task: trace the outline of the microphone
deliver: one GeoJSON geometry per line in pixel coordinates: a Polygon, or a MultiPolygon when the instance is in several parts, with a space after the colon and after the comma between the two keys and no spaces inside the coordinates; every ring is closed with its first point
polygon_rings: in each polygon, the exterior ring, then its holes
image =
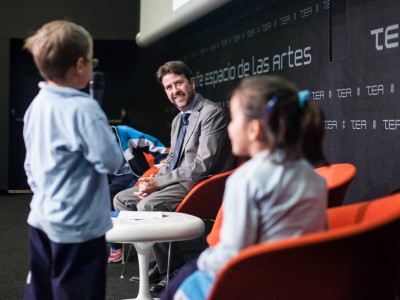
{"type": "Polygon", "coordinates": [[[98,101],[99,104],[102,105],[102,101],[105,85],[104,73],[95,71],[97,72],[93,72],[92,77],[89,84],[89,89],[90,97],[98,101]]]}

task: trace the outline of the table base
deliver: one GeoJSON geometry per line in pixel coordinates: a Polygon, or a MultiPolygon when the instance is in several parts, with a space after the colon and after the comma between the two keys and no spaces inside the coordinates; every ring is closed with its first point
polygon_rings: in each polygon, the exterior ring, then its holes
{"type": "Polygon", "coordinates": [[[136,298],[128,299],[123,300],[130,300],[134,299],[139,300],[153,300],[150,293],[149,286],[148,276],[149,270],[149,260],[150,252],[155,242],[134,242],[133,244],[137,252],[138,257],[139,269],[139,289],[138,294],[136,298]]]}

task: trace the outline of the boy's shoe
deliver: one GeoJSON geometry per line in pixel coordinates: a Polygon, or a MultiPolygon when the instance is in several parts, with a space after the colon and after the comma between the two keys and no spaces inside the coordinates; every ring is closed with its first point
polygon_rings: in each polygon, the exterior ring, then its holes
{"type": "Polygon", "coordinates": [[[111,246],[110,251],[110,253],[108,259],[108,263],[116,263],[122,261],[122,249],[113,249],[111,246]]]}

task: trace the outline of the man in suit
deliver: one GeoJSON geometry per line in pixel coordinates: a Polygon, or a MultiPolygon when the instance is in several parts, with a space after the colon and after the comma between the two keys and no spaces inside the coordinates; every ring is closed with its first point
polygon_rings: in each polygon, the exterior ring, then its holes
{"type": "MultiPolygon", "coordinates": [[[[161,66],[156,73],[157,80],[163,88],[169,100],[180,112],[173,120],[171,134],[171,149],[165,164],[155,177],[143,178],[139,187],[128,189],[117,194],[114,198],[114,206],[116,210],[163,211],[174,211],[187,194],[196,184],[210,176],[227,171],[233,168],[235,163],[227,133],[228,120],[222,108],[217,104],[205,98],[195,91],[195,78],[190,68],[183,61],[170,61],[161,66]]],[[[150,290],[157,292],[161,291],[165,285],[165,279],[167,268],[168,243],[159,243],[154,246],[153,250],[157,263],[149,272],[149,283],[160,283],[151,286],[150,290]]],[[[174,275],[175,270],[184,263],[178,247],[173,242],[173,249],[171,253],[170,267],[171,271],[170,277],[174,275]]],[[[130,280],[135,281],[135,277],[130,280]]]]}

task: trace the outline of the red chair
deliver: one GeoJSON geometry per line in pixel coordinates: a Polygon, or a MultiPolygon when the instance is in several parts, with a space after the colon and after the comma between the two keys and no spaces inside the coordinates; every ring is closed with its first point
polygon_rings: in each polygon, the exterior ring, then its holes
{"type": "Polygon", "coordinates": [[[208,235],[206,239],[209,246],[212,247],[216,245],[219,241],[220,232],[222,224],[223,216],[223,205],[221,205],[216,217],[211,231],[208,235]]]}
{"type": "Polygon", "coordinates": [[[177,212],[185,213],[193,215],[203,219],[215,219],[219,210],[221,206],[225,187],[225,183],[228,176],[233,173],[235,169],[219,174],[213,176],[197,184],[186,196],[175,210],[177,212]]]}
{"type": "MultiPolygon", "coordinates": [[[[152,167],[151,167],[146,171],[142,174],[141,178],[151,177],[149,176],[154,175],[158,173],[160,169],[157,167],[153,165],[152,167]]],[[[134,186],[139,186],[140,182],[138,181],[137,181],[134,186]]]]}
{"type": "Polygon", "coordinates": [[[223,196],[225,188],[225,183],[229,175],[230,175],[239,167],[247,161],[243,158],[237,158],[236,168],[226,172],[212,176],[209,178],[197,184],[187,195],[182,201],[175,211],[178,212],[190,214],[203,219],[215,220],[222,204],[223,196]]]}
{"type": "Polygon", "coordinates": [[[153,155],[149,153],[143,152],[144,156],[145,156],[146,160],[149,165],[150,168],[154,166],[154,159],[153,155]]]}
{"type": "Polygon", "coordinates": [[[372,201],[328,209],[329,222],[332,228],[328,231],[306,235],[302,237],[255,245],[244,250],[236,257],[231,260],[218,274],[209,296],[208,300],[227,299],[269,299],[276,300],[299,299],[350,300],[381,299],[395,299],[395,294],[399,292],[400,282],[400,193],[372,201]]]}
{"type": "MultiPolygon", "coordinates": [[[[141,175],[142,178],[151,177],[149,176],[154,175],[158,173],[159,172],[159,168],[155,166],[154,162],[154,158],[153,155],[145,152],[143,152],[148,164],[149,164],[150,168],[141,175]]],[[[137,181],[134,186],[138,186],[140,183],[141,182],[137,181]]],[[[171,148],[167,148],[168,153],[170,149],[171,148]]]]}
{"type": "MultiPolygon", "coordinates": [[[[344,195],[351,181],[355,175],[355,167],[351,165],[347,164],[337,164],[326,167],[322,167],[314,170],[323,177],[324,177],[327,183],[328,195],[328,207],[336,206],[340,205],[343,201],[344,195]],[[344,175],[340,178],[336,173],[340,175],[342,170],[344,175]]],[[[222,206],[219,210],[210,234],[207,237],[207,242],[210,247],[215,246],[219,241],[219,236],[222,224],[223,214],[222,206]]]]}
{"type": "Polygon", "coordinates": [[[334,207],[339,206],[343,204],[344,197],[349,186],[352,181],[357,173],[357,169],[354,165],[345,163],[339,164],[334,164],[327,166],[322,167],[315,169],[316,173],[325,178],[329,192],[328,197],[328,207],[334,207]]]}

